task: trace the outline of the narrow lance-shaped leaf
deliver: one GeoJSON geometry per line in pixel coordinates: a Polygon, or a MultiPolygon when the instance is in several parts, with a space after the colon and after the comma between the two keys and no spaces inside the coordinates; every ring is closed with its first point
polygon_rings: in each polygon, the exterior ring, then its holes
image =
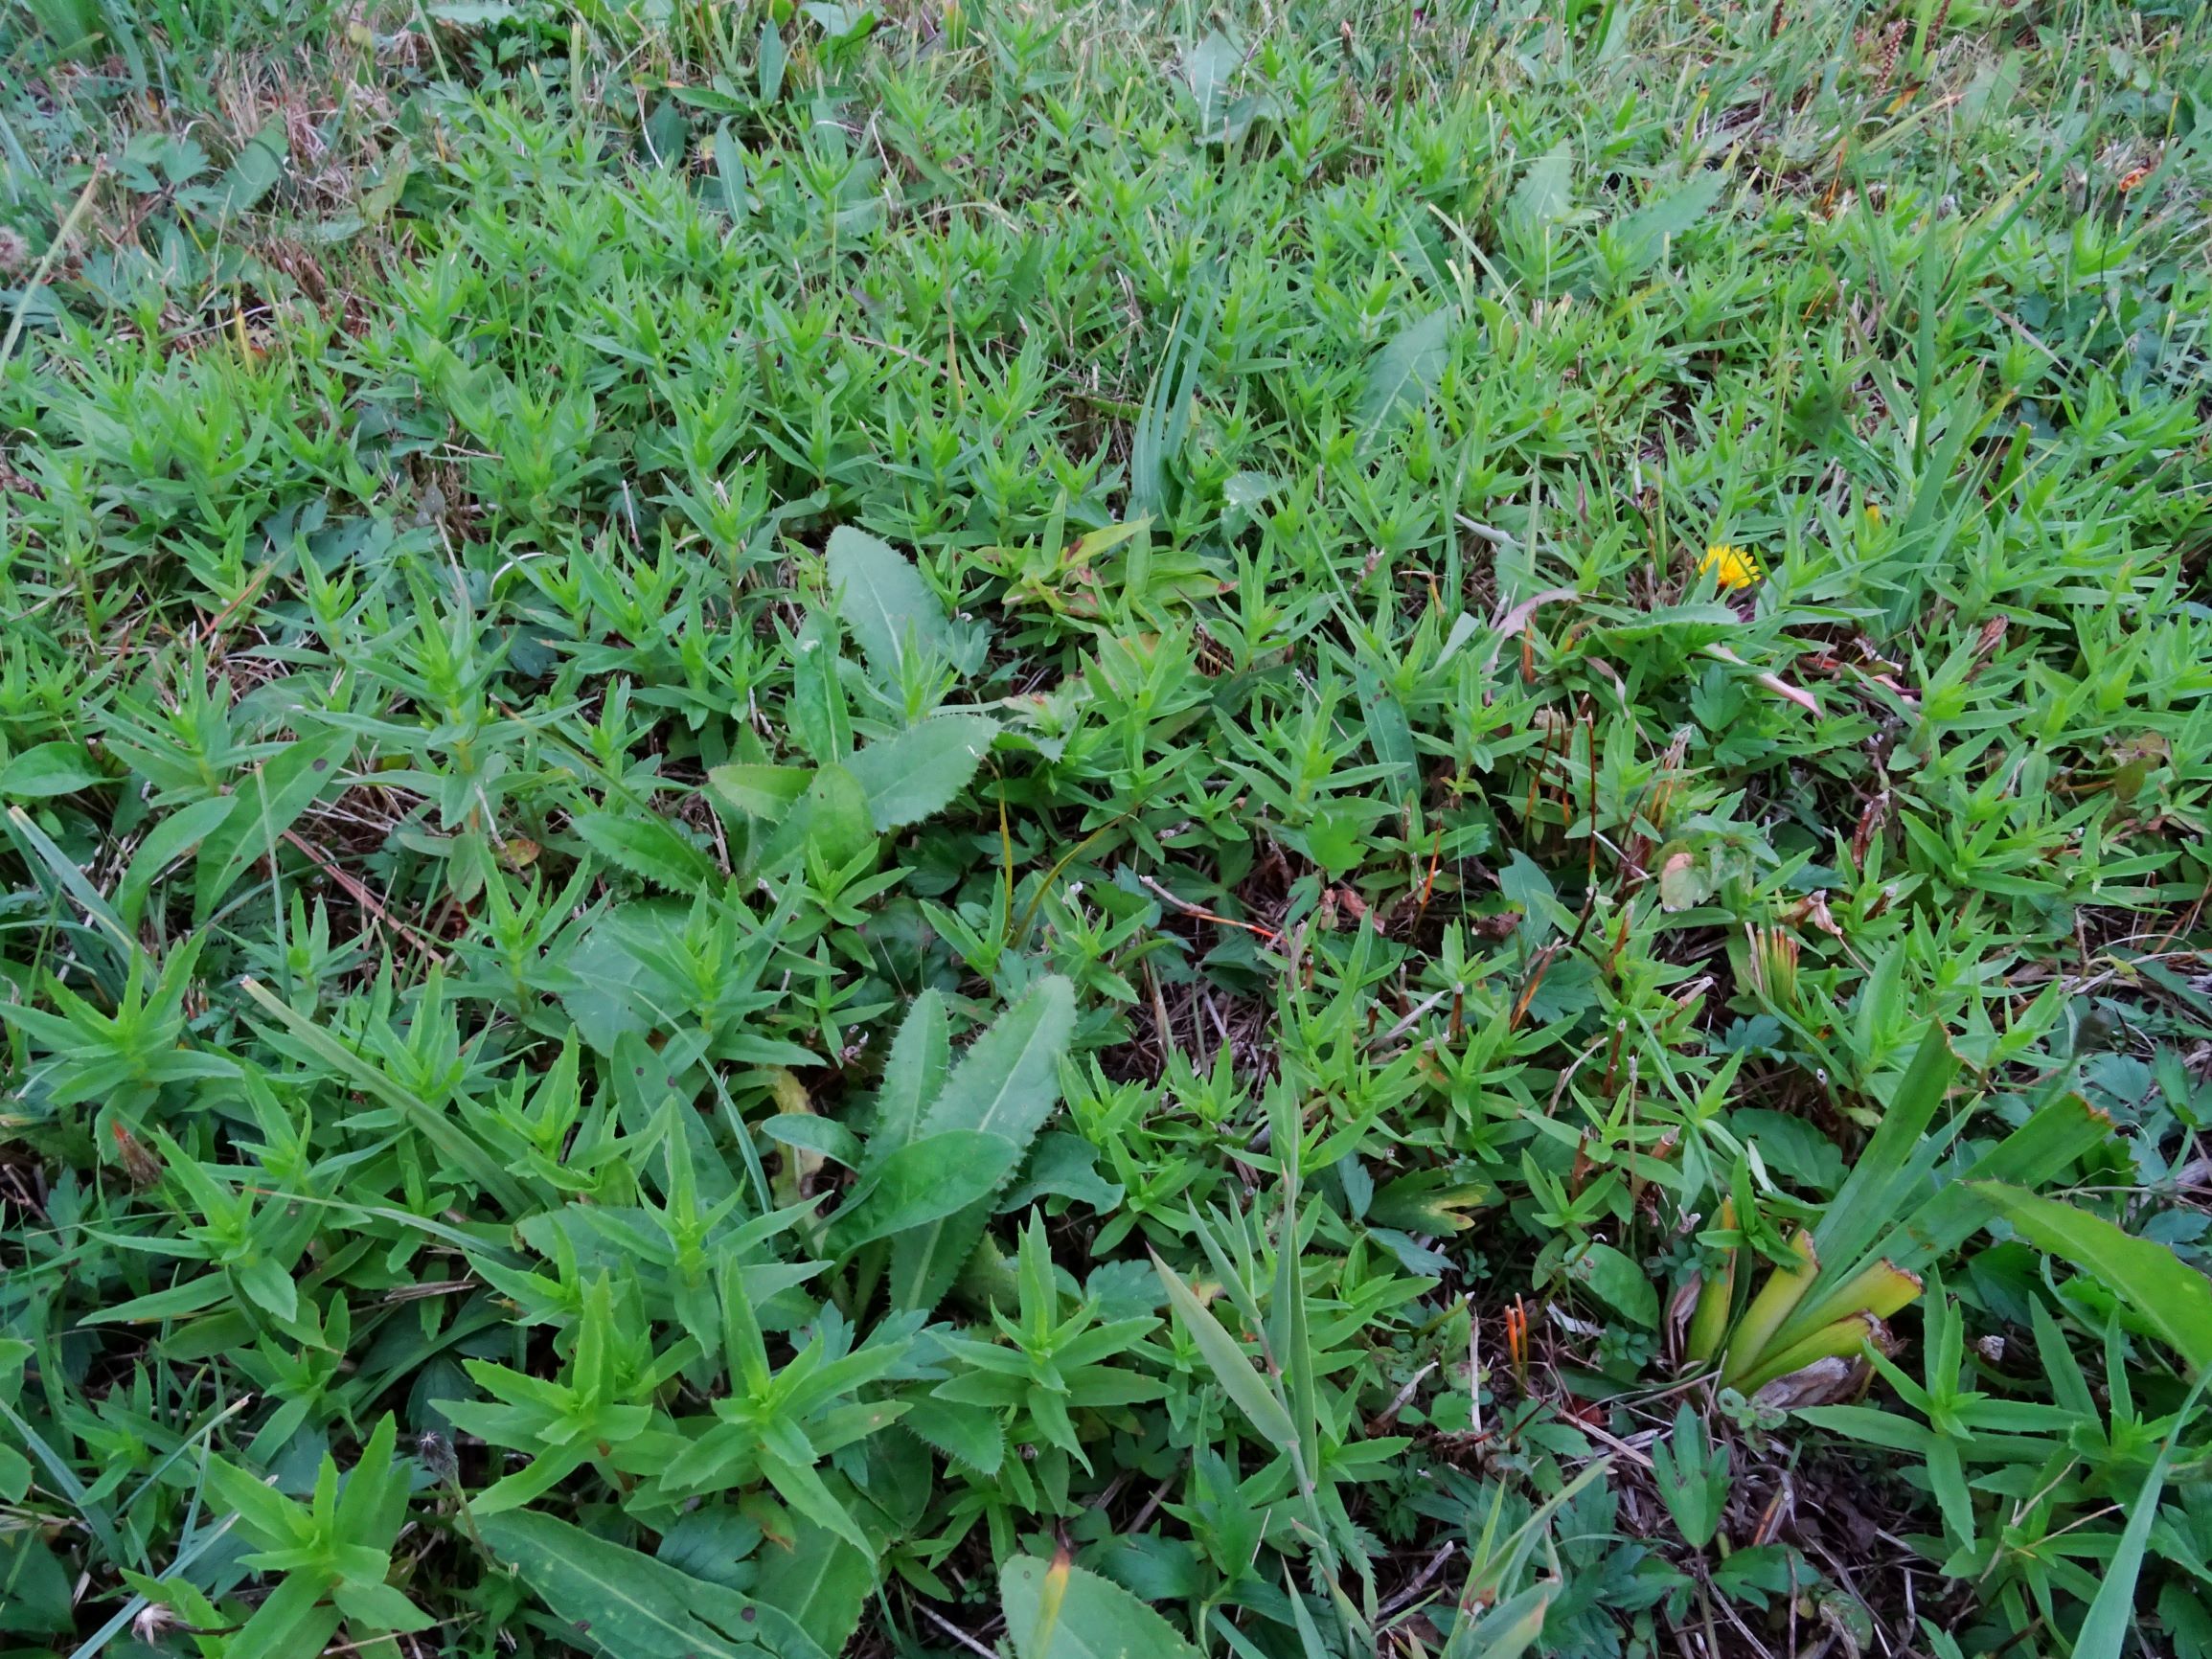
{"type": "Polygon", "coordinates": [[[2073,1646],[2073,1659],[2121,1659],[2134,1617],[2134,1593],[2178,1437],[2194,1416],[2212,1372],[2207,1372],[2192,1388],[2130,1510],[2121,1539],[2103,1574],[2102,1582],[2073,1646]]]}
{"type": "MultiPolygon", "coordinates": [[[[2044,1105],[1978,1160],[1964,1178],[1941,1187],[1880,1236],[1854,1262],[1825,1262],[1822,1276],[1775,1334],[1776,1343],[1790,1344],[1857,1307],[1846,1275],[1859,1276],[1873,1269],[1866,1257],[1874,1253],[1894,1269],[1910,1277],[1950,1254],[1991,1217],[1990,1202],[1977,1187],[1984,1180],[2031,1183],[2048,1179],[2110,1134],[2111,1120],[2078,1095],[2066,1095],[2044,1105]]],[[[1925,1185],[1933,1157],[1915,1157],[1914,1186],[1925,1185]]]]}
{"type": "Polygon", "coordinates": [[[1270,1299],[1271,1333],[1276,1359],[1285,1372],[1284,1399],[1291,1414],[1294,1437],[1301,1450],[1316,1443],[1318,1409],[1303,1275],[1300,1231],[1303,1127],[1294,1092],[1287,1087],[1274,1090],[1269,1101],[1271,1139],[1281,1171],[1280,1190],[1282,1206],[1277,1244],[1275,1282],[1270,1299]]]}
{"type": "Polygon", "coordinates": [[[1877,1129],[1813,1235],[1813,1251],[1820,1261],[1835,1263],[1837,1272],[1854,1269],[1881,1231],[1895,1220],[1902,1193],[1895,1190],[1945,1098],[1958,1065],[1942,1027],[1932,1026],[1897,1086],[1877,1129]]]}

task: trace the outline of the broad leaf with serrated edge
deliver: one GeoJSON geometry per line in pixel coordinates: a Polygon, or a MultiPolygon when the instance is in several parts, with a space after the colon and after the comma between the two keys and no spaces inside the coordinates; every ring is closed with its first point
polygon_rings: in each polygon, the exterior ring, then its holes
{"type": "MultiPolygon", "coordinates": [[[[1059,1063],[1074,1029],[1074,993],[1068,979],[1048,975],[971,1045],[919,1125],[922,1137],[959,1128],[1000,1136],[1023,1154],[1059,1099],[1059,1063]]],[[[890,1285],[894,1307],[927,1310],[942,1297],[989,1219],[990,1198],[900,1235],[894,1242],[890,1285]]]]}
{"type": "Polygon", "coordinates": [[[1197,1659],[1196,1651],[1160,1616],[1121,1586],[1073,1564],[1063,1555],[1051,1564],[1030,1555],[1012,1557],[1001,1571],[1002,1612],[1018,1659],[1197,1659]]]}
{"type": "Polygon", "coordinates": [[[838,612],[878,678],[895,681],[910,648],[943,656],[947,647],[948,625],[945,608],[911,562],[880,539],[848,525],[832,531],[827,549],[827,565],[838,612]]]}
{"type": "Polygon", "coordinates": [[[622,1659],[823,1659],[823,1649],[780,1612],[541,1512],[523,1510],[479,1517],[475,1525],[485,1544],[511,1565],[576,1636],[622,1659]]]}
{"type": "Polygon", "coordinates": [[[894,737],[866,746],[853,757],[848,767],[860,785],[874,828],[881,831],[923,821],[946,807],[973,777],[996,732],[996,723],[985,716],[939,714],[894,737]]]}
{"type": "Polygon", "coordinates": [[[1460,315],[1455,306],[1443,306],[1404,327],[1375,354],[1354,417],[1361,449],[1369,448],[1393,420],[1426,403],[1450,356],[1451,331],[1460,315]]]}

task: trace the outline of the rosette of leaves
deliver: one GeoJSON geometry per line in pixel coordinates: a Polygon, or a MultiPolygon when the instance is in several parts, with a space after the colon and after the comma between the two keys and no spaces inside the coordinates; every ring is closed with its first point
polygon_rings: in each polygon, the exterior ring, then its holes
{"type": "Polygon", "coordinates": [[[2031,1187],[2051,1178],[2105,1136],[2110,1121],[2077,1093],[2055,1097],[1973,1163],[1963,1178],[1935,1184],[1937,1165],[1953,1149],[1972,1113],[1964,1110],[1930,1133],[1960,1063],[1938,1027],[1918,1049],[1858,1164],[1817,1224],[1790,1239],[1787,1262],[1773,1264],[1754,1293],[1747,1287],[1755,1265],[1750,1245],[1739,1242],[1699,1284],[1684,1346],[1685,1357],[1696,1366],[1717,1365],[1719,1382],[1748,1394],[1831,1359],[1857,1359],[1868,1342],[1886,1347],[1884,1321],[1921,1295],[1921,1271],[1958,1248],[1994,1212],[1979,1182],[2003,1182],[2031,1187]]]}

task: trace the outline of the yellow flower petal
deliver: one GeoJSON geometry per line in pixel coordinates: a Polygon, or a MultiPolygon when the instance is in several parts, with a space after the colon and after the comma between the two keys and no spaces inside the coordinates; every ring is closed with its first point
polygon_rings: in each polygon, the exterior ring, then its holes
{"type": "Polygon", "coordinates": [[[1751,551],[1725,544],[1711,545],[1699,566],[1699,573],[1714,571],[1718,582],[1722,588],[1741,589],[1754,584],[1762,579],[1763,573],[1751,551]]]}

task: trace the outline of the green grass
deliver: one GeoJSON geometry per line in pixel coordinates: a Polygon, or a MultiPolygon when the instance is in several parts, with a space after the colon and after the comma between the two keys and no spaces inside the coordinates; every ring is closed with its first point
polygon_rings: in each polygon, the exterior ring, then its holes
{"type": "Polygon", "coordinates": [[[1253,1655],[2212,1654],[2204,1124],[2212,1117],[2207,372],[2212,32],[2196,5],[1587,2],[1223,9],[436,3],[384,11],[21,0],[1,11],[0,190],[0,1655],[1253,1655]]]}

